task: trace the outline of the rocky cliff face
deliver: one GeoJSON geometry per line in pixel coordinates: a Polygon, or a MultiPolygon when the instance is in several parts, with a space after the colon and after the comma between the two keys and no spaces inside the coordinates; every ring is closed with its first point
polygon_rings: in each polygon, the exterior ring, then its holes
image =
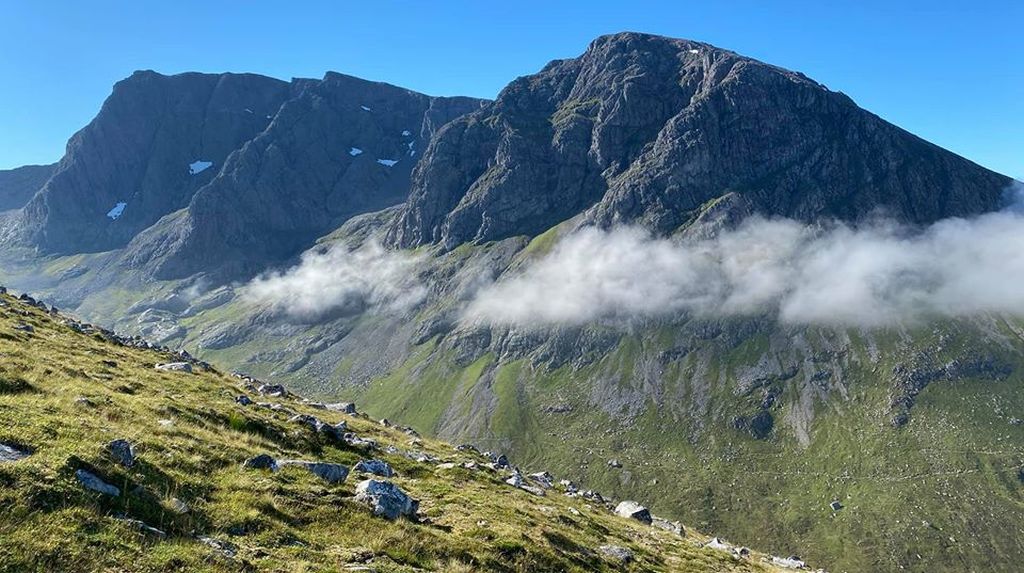
{"type": "Polygon", "coordinates": [[[266,129],[231,157],[219,174],[193,196],[185,213],[174,215],[133,241],[128,254],[131,264],[150,268],[160,277],[180,277],[221,267],[226,272],[252,272],[296,254],[355,214],[375,211],[403,201],[408,193],[410,172],[436,131],[447,122],[480,106],[480,101],[470,98],[435,98],[389,85],[332,73],[319,82],[313,82],[283,106],[266,129]]]}
{"type": "Polygon", "coordinates": [[[198,189],[211,180],[230,153],[264,129],[292,88],[287,82],[249,74],[186,74],[167,76],[144,70],[118,83],[95,119],[69,140],[66,154],[51,177],[7,231],[7,240],[28,243],[50,253],[74,253],[100,251],[123,247],[130,239],[168,213],[184,207],[198,189]]]}
{"type": "Polygon", "coordinates": [[[0,171],[0,211],[18,209],[24,206],[31,198],[45,183],[50,178],[55,168],[55,164],[49,165],[35,165],[0,171]]]}
{"type": "Polygon", "coordinates": [[[858,219],[880,209],[907,222],[924,223],[950,216],[974,214],[997,208],[1009,180],[926,142],[857,107],[847,96],[831,91],[804,76],[701,43],[626,32],[597,39],[580,58],[553,62],[538,74],[515,80],[494,102],[448,126],[429,149],[415,176],[408,207],[389,235],[401,247],[443,242],[448,249],[467,241],[480,242],[522,234],[533,235],[586,209],[591,222],[640,222],[657,231],[669,233],[688,221],[703,203],[730,192],[741,193],[757,212],[809,220],[821,218],[858,219]]]}

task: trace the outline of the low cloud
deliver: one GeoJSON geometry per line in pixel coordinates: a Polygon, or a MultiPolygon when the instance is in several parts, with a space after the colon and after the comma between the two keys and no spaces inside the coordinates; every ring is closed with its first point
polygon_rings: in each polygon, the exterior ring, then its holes
{"type": "Polygon", "coordinates": [[[269,306],[294,318],[305,320],[316,320],[330,315],[353,313],[369,309],[381,311],[401,311],[416,305],[425,297],[426,291],[417,279],[416,270],[421,258],[405,253],[388,251],[375,242],[370,242],[352,251],[342,246],[335,246],[322,253],[306,253],[300,264],[284,272],[267,274],[254,280],[242,289],[243,297],[253,303],[269,306]]]}
{"type": "Polygon", "coordinates": [[[583,229],[561,240],[551,252],[519,273],[482,288],[464,311],[466,320],[531,327],[665,316],[681,312],[718,316],[774,312],[786,323],[873,327],[990,312],[1024,315],[1024,215],[1019,201],[1013,208],[969,219],[948,219],[917,231],[886,221],[856,228],[845,225],[809,226],[790,220],[768,220],[756,217],[713,239],[687,243],[652,237],[639,228],[583,229]]]}

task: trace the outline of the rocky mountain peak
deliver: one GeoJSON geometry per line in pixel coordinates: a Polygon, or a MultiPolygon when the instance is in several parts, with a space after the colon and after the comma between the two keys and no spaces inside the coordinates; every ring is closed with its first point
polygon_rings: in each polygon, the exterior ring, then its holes
{"type": "Polygon", "coordinates": [[[802,75],[702,43],[624,32],[596,39],[580,57],[552,62],[537,74],[516,79],[490,104],[448,126],[429,149],[414,177],[406,210],[388,233],[393,243],[406,247],[438,242],[449,248],[468,241],[482,242],[518,235],[534,235],[583,212],[594,223],[638,222],[665,234],[693,219],[702,204],[730,192],[744,194],[756,212],[808,220],[823,218],[856,220],[879,208],[909,222],[924,223],[952,215],[977,213],[996,208],[1008,179],[923,141],[857,107],[845,94],[833,92],[802,75]]]}

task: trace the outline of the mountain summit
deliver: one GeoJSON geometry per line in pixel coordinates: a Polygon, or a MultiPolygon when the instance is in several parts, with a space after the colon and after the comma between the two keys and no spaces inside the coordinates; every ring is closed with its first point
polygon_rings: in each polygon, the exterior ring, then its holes
{"type": "Polygon", "coordinates": [[[996,209],[1010,180],[924,141],[857,107],[851,99],[801,75],[703,43],[635,33],[598,37],[581,57],[552,62],[537,74],[514,80],[494,101],[448,125],[428,149],[414,176],[408,204],[390,234],[396,244],[407,247],[439,242],[450,248],[468,241],[481,242],[518,235],[534,235],[585,210],[588,220],[599,223],[638,222],[665,234],[688,222],[703,203],[729,193],[739,193],[755,212],[810,221],[823,217],[854,221],[878,209],[907,222],[926,223],[954,215],[969,215],[996,209]]]}

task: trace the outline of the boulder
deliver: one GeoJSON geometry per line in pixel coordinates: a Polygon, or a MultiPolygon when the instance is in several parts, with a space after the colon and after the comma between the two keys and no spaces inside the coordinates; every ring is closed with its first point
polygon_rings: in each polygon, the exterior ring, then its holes
{"type": "Polygon", "coordinates": [[[324,405],[327,410],[336,411],[342,412],[348,414],[356,414],[356,406],[354,403],[346,402],[341,402],[339,403],[330,403],[324,405]]]}
{"type": "Polygon", "coordinates": [[[277,461],[271,456],[267,454],[261,454],[246,460],[243,464],[243,469],[269,469],[276,472],[277,466],[277,461]]]}
{"type": "Polygon", "coordinates": [[[552,489],[554,482],[554,478],[548,472],[544,471],[545,472],[539,472],[528,474],[528,478],[539,484],[542,487],[546,489],[552,489]]]}
{"type": "Polygon", "coordinates": [[[282,397],[288,394],[283,385],[277,384],[263,384],[257,387],[257,392],[262,395],[277,397],[282,397]]]}
{"type": "Polygon", "coordinates": [[[620,546],[610,545],[603,545],[598,548],[601,553],[622,564],[630,563],[634,559],[633,554],[629,549],[620,546]]]}
{"type": "Polygon", "coordinates": [[[607,466],[614,468],[621,468],[622,466],[621,462],[616,459],[612,459],[607,462],[607,466]]]}
{"type": "Polygon", "coordinates": [[[402,516],[414,518],[418,510],[419,502],[411,498],[397,486],[391,482],[382,480],[368,479],[359,483],[356,488],[355,500],[371,507],[373,514],[391,520],[395,520],[402,516]]]}
{"type": "Polygon", "coordinates": [[[111,496],[116,497],[120,495],[120,489],[107,483],[91,472],[81,469],[75,471],[75,475],[80,484],[87,489],[111,496]]]}
{"type": "Polygon", "coordinates": [[[620,516],[637,520],[648,525],[652,523],[652,518],[649,510],[645,507],[634,501],[622,501],[615,507],[615,513],[620,516]]]}
{"type": "Polygon", "coordinates": [[[17,461],[29,456],[31,452],[29,452],[9,444],[0,443],[0,463],[17,461]]]}
{"type": "Polygon", "coordinates": [[[366,473],[388,478],[393,476],[394,472],[391,466],[385,461],[377,459],[372,459],[368,460],[361,460],[355,465],[354,470],[358,472],[366,473]]]}
{"type": "Polygon", "coordinates": [[[837,500],[833,500],[829,505],[830,508],[833,512],[841,510],[844,506],[837,500]]]}
{"type": "Polygon", "coordinates": [[[22,331],[25,332],[30,333],[34,332],[34,327],[31,325],[23,323],[13,326],[14,330],[22,331]]]}
{"type": "Polygon", "coordinates": [[[680,535],[684,535],[684,529],[681,523],[677,521],[670,521],[656,516],[652,516],[652,525],[661,529],[680,535]]]}
{"type": "Polygon", "coordinates": [[[108,454],[120,465],[127,468],[131,468],[135,462],[135,455],[133,446],[127,440],[121,439],[117,439],[108,443],[105,448],[108,454]]]}
{"type": "Polygon", "coordinates": [[[164,371],[170,371],[179,372],[192,373],[192,367],[190,363],[186,362],[173,362],[171,363],[157,364],[156,369],[164,371]]]}
{"type": "Polygon", "coordinates": [[[774,556],[770,558],[772,564],[782,568],[791,569],[802,569],[806,568],[806,564],[803,560],[796,556],[791,556],[787,558],[782,558],[774,556]]]}
{"type": "Polygon", "coordinates": [[[332,484],[345,482],[349,473],[349,468],[341,464],[298,460],[284,460],[277,463],[277,467],[293,466],[302,467],[311,473],[332,484]]]}

